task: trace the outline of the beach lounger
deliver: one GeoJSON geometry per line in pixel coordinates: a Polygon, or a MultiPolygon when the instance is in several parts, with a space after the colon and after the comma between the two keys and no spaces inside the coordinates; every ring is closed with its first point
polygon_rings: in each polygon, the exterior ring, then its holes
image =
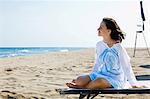
{"type": "Polygon", "coordinates": [[[87,89],[79,89],[69,88],[66,88],[62,89],[56,89],[57,93],[58,91],[59,93],[64,95],[65,94],[79,94],[79,99],[84,99],[82,98],[87,97],[87,99],[92,99],[98,95],[99,94],[150,94],[150,88],[137,88],[123,89],[116,89],[112,88],[108,89],[97,89],[93,90],[87,89]]]}
{"type": "Polygon", "coordinates": [[[136,78],[138,81],[145,80],[150,80],[150,75],[137,75],[136,78]]]}
{"type": "Polygon", "coordinates": [[[121,89],[116,89],[112,88],[104,89],[97,89],[93,90],[89,89],[82,89],[68,88],[56,89],[56,91],[62,95],[69,94],[79,94],[79,99],[83,99],[83,98],[87,97],[87,99],[92,99],[98,95],[99,94],[128,94],[126,95],[131,94],[150,94],[150,75],[140,75],[135,77],[139,79],[137,79],[140,86],[141,85],[146,85],[146,88],[137,88],[121,89]]]}
{"type": "Polygon", "coordinates": [[[141,65],[139,66],[145,68],[150,69],[150,65],[141,65]]]}

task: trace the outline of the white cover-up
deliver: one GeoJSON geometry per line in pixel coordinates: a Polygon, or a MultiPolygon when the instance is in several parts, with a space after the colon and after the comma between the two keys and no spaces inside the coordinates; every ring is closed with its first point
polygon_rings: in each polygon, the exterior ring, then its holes
{"type": "Polygon", "coordinates": [[[102,41],[101,41],[97,43],[96,48],[96,57],[95,66],[94,64],[93,70],[89,76],[90,76],[91,80],[95,80],[97,78],[104,78],[109,81],[109,82],[113,87],[118,89],[123,88],[128,88],[135,85],[138,85],[130,63],[130,58],[127,53],[124,47],[119,43],[114,44],[110,49],[107,44],[102,41]]]}

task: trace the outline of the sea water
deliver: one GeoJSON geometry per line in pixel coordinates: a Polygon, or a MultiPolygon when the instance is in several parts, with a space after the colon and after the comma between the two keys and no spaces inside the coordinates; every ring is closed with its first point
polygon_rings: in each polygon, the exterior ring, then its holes
{"type": "Polygon", "coordinates": [[[74,47],[76,48],[68,47],[13,47],[15,48],[12,47],[8,48],[10,47],[5,48],[7,47],[3,48],[0,48],[0,58],[12,57],[21,56],[25,56],[34,54],[38,54],[52,52],[66,52],[79,50],[84,49],[86,48],[74,47]]]}

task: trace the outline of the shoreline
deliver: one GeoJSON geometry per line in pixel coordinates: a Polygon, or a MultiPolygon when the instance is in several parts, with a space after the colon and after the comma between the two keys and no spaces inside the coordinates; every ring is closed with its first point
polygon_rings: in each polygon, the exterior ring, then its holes
{"type": "Polygon", "coordinates": [[[0,58],[7,58],[12,57],[23,56],[27,56],[39,54],[44,54],[52,52],[69,52],[81,50],[85,49],[89,49],[88,48],[78,47],[16,47],[12,48],[8,47],[9,48],[2,47],[4,48],[0,48],[0,58]]]}

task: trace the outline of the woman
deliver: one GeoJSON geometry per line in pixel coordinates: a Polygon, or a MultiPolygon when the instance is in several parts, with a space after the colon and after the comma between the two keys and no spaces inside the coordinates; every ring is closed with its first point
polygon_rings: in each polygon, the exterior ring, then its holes
{"type": "Polygon", "coordinates": [[[137,85],[135,76],[132,70],[132,68],[130,62],[130,58],[127,53],[125,49],[125,48],[122,47],[121,43],[124,38],[125,35],[124,34],[119,27],[114,19],[110,18],[103,18],[102,23],[101,21],[100,27],[96,30],[98,30],[98,36],[102,36],[103,37],[103,41],[99,41],[96,46],[96,61],[92,71],[89,75],[81,76],[80,75],[77,79],[73,79],[71,83],[66,83],[67,86],[71,88],[86,88],[90,89],[107,88],[126,88],[124,87],[128,81],[133,88],[138,87],[137,85]]]}

